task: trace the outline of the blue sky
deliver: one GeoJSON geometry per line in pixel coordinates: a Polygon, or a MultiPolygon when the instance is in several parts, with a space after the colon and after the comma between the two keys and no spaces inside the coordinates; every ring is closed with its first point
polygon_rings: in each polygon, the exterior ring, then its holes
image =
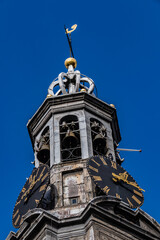
{"type": "Polygon", "coordinates": [[[160,0],[134,0],[74,1],[56,1],[52,0],[40,1],[0,0],[0,77],[2,86],[0,95],[1,111],[0,125],[2,134],[0,139],[1,153],[1,172],[0,176],[1,186],[0,211],[1,234],[0,239],[5,239],[11,230],[15,231],[12,225],[12,211],[19,193],[33,167],[30,163],[34,159],[30,138],[25,125],[42,103],[46,96],[48,87],[52,81],[60,72],[65,71],[64,61],[69,55],[68,45],[64,31],[64,23],[69,27],[76,23],[78,27],[72,36],[74,53],[78,63],[77,69],[90,77],[95,81],[98,91],[98,97],[106,102],[115,104],[117,111],[122,138],[120,147],[142,149],[142,153],[132,153],[124,152],[120,155],[126,158],[123,166],[132,175],[142,188],[146,190],[144,194],[144,205],[140,207],[160,223],[159,197],[160,199],[159,176],[160,159],[159,155],[160,115],[159,107],[160,101],[160,73],[159,69],[160,61],[160,0]]]}

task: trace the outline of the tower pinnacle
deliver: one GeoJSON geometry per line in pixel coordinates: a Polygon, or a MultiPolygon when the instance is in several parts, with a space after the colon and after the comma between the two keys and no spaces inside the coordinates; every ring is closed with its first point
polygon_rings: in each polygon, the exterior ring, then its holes
{"type": "Polygon", "coordinates": [[[90,78],[80,73],[81,72],[77,70],[75,71],[76,65],[77,67],[77,62],[75,58],[74,58],[71,41],[71,32],[73,32],[77,27],[77,25],[76,24],[71,27],[72,30],[69,31],[68,28],[64,27],[65,29],[65,33],[66,33],[70,49],[70,57],[66,59],[64,64],[68,71],[67,73],[61,72],[56,79],[53,80],[48,89],[48,93],[47,97],[54,97],[59,95],[72,94],[78,92],[86,92],[90,94],[92,94],[94,90],[95,85],[93,80],[90,78]],[[59,87],[58,91],[57,88],[57,87],[59,87]]]}

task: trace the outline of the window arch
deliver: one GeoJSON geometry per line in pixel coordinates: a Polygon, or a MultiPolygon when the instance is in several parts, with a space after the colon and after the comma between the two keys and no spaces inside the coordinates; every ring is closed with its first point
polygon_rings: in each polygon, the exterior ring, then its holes
{"type": "Polygon", "coordinates": [[[98,120],[94,118],[92,118],[90,119],[91,135],[92,139],[93,153],[95,155],[99,154],[102,155],[106,155],[107,151],[107,134],[106,129],[102,123],[98,120]]]}
{"type": "Polygon", "coordinates": [[[60,120],[60,140],[61,144],[60,148],[61,152],[61,157],[62,161],[69,160],[76,160],[81,158],[81,150],[80,135],[79,124],[77,116],[73,115],[67,115],[60,120]]]}

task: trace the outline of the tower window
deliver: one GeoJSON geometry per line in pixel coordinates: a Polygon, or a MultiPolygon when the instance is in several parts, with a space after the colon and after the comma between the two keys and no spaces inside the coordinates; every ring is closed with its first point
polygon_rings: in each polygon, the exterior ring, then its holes
{"type": "Polygon", "coordinates": [[[68,115],[68,116],[63,117],[60,122],[60,132],[61,150],[61,157],[63,161],[68,160],[76,160],[81,158],[81,150],[80,137],[79,124],[78,119],[76,116],[72,115],[68,115]]]}
{"type": "Polygon", "coordinates": [[[77,197],[75,198],[71,198],[70,201],[71,205],[76,205],[78,202],[78,198],[77,197]]]}
{"type": "Polygon", "coordinates": [[[91,133],[92,139],[93,150],[93,154],[96,155],[100,154],[101,155],[105,155],[107,152],[107,136],[106,129],[102,123],[99,120],[92,118],[90,120],[91,133]]]}

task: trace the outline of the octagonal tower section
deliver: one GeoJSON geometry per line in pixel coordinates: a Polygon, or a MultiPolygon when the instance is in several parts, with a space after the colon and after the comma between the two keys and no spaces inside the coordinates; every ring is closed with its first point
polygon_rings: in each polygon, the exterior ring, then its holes
{"type": "Polygon", "coordinates": [[[27,125],[33,148],[35,157],[35,167],[37,167],[41,164],[47,164],[50,168],[50,184],[54,186],[54,211],[60,208],[69,209],[70,213],[83,210],[88,202],[98,195],[89,175],[87,169],[87,160],[94,155],[101,154],[108,156],[112,156],[113,160],[116,161],[115,154],[114,142],[118,143],[121,139],[117,118],[116,109],[108,104],[100,100],[92,95],[85,92],[77,92],[77,93],[62,95],[54,97],[48,97],[29,121],[27,125]],[[44,149],[48,151],[46,158],[40,158],[39,156],[41,151],[43,155],[44,149]],[[100,145],[100,149],[96,147],[100,145]]]}

